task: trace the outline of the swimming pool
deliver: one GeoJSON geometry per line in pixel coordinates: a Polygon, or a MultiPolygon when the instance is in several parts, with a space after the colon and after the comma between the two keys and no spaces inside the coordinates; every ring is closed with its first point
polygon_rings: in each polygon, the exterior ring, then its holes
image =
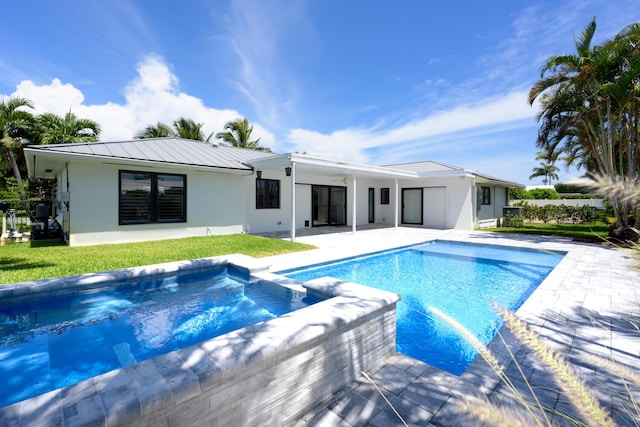
{"type": "Polygon", "coordinates": [[[517,248],[446,241],[434,241],[427,243],[340,261],[279,272],[287,277],[304,282],[312,279],[328,276],[402,294],[402,299],[397,305],[397,351],[405,354],[457,375],[461,374],[476,358],[477,352],[447,324],[429,312],[429,307],[434,307],[454,318],[469,330],[485,344],[489,343],[501,326],[492,305],[496,303],[511,310],[517,310],[559,262],[565,254],[558,252],[542,251],[517,248]]]}
{"type": "Polygon", "coordinates": [[[0,375],[3,385],[0,389],[0,407],[79,382],[89,378],[173,351],[310,305],[321,300],[266,281],[250,281],[248,276],[229,273],[225,265],[212,270],[162,276],[130,278],[124,283],[103,283],[99,288],[73,292],[69,289],[54,297],[36,298],[17,304],[6,304],[0,307],[0,375]]]}

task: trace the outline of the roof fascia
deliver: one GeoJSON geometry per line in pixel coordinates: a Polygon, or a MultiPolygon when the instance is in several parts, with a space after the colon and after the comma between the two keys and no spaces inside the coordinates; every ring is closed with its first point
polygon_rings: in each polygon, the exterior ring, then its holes
{"type": "Polygon", "coordinates": [[[191,170],[205,172],[213,172],[234,174],[249,175],[254,172],[249,166],[245,169],[217,167],[176,163],[153,161],[148,160],[130,159],[90,154],[63,152],[59,152],[34,148],[25,148],[24,151],[26,156],[56,158],[70,160],[76,160],[92,162],[99,162],[103,164],[144,167],[148,168],[153,167],[162,167],[170,169],[191,170]]]}
{"type": "Polygon", "coordinates": [[[289,166],[294,163],[300,166],[309,166],[328,171],[334,171],[338,170],[342,173],[347,172],[357,173],[360,172],[370,174],[403,178],[416,178],[419,176],[414,172],[401,170],[378,166],[359,164],[310,156],[293,153],[276,156],[255,160],[249,163],[256,169],[261,168],[282,167],[289,166]]]}
{"type": "Polygon", "coordinates": [[[487,175],[482,174],[478,173],[475,173],[476,177],[481,179],[483,182],[497,184],[512,188],[525,188],[525,185],[510,181],[505,180],[487,175]]]}
{"type": "Polygon", "coordinates": [[[463,177],[472,178],[476,176],[476,175],[465,170],[461,169],[454,170],[435,171],[423,172],[419,172],[418,175],[422,178],[430,178],[451,177],[463,177]]]}

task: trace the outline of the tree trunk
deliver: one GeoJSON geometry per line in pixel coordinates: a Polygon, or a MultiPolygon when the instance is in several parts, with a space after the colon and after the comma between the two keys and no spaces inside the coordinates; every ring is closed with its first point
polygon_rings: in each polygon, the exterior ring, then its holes
{"type": "Polygon", "coordinates": [[[21,202],[25,211],[27,216],[31,216],[30,208],[26,192],[23,183],[20,171],[12,149],[11,147],[7,146],[4,148],[6,148],[11,166],[13,170],[14,175],[20,196],[21,202]]]}
{"type": "Polygon", "coordinates": [[[16,183],[20,186],[22,186],[22,180],[19,168],[11,147],[6,147],[6,148],[11,166],[13,170],[14,176],[16,179],[16,183]]]}

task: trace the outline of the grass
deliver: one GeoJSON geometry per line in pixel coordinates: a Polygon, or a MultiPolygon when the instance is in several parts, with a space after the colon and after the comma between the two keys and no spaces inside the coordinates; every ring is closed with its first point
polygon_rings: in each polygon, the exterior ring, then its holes
{"type": "Polygon", "coordinates": [[[89,273],[159,263],[216,256],[234,253],[239,253],[255,257],[260,257],[312,249],[311,245],[280,240],[264,238],[243,234],[197,237],[147,242],[76,247],[35,242],[12,244],[0,247],[0,283],[4,284],[89,273]]]}
{"type": "Polygon", "coordinates": [[[558,236],[597,242],[602,241],[607,238],[610,226],[601,222],[593,224],[566,224],[544,223],[526,223],[520,228],[504,227],[483,229],[483,231],[487,231],[507,233],[514,233],[558,236]]]}
{"type": "MultiPolygon", "coordinates": [[[[269,239],[243,234],[197,237],[149,242],[74,247],[36,242],[29,243],[11,244],[0,247],[0,284],[12,283],[58,277],[174,261],[207,257],[235,253],[240,253],[256,257],[260,257],[311,249],[313,246],[274,239],[269,239]]],[[[561,224],[527,223],[521,228],[500,227],[483,230],[497,232],[563,236],[582,240],[601,241],[607,237],[609,226],[603,223],[591,224],[561,224]]]]}

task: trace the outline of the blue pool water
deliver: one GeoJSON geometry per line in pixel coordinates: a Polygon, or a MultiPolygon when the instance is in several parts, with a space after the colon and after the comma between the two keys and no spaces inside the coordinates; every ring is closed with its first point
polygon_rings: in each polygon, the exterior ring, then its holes
{"type": "Polygon", "coordinates": [[[494,303],[512,310],[518,309],[563,257],[561,253],[442,241],[437,241],[377,254],[294,270],[279,272],[285,276],[302,281],[328,276],[402,294],[402,299],[397,305],[397,351],[405,354],[457,375],[461,374],[477,356],[477,352],[447,324],[429,312],[429,307],[434,307],[458,321],[487,345],[493,338],[501,326],[492,304],[494,303]]]}
{"type": "Polygon", "coordinates": [[[97,375],[203,341],[252,324],[310,305],[318,300],[267,282],[250,283],[244,278],[228,276],[226,268],[213,272],[189,274],[153,280],[140,281],[105,290],[43,299],[26,304],[0,308],[0,403],[0,407],[79,382],[97,375]]]}

